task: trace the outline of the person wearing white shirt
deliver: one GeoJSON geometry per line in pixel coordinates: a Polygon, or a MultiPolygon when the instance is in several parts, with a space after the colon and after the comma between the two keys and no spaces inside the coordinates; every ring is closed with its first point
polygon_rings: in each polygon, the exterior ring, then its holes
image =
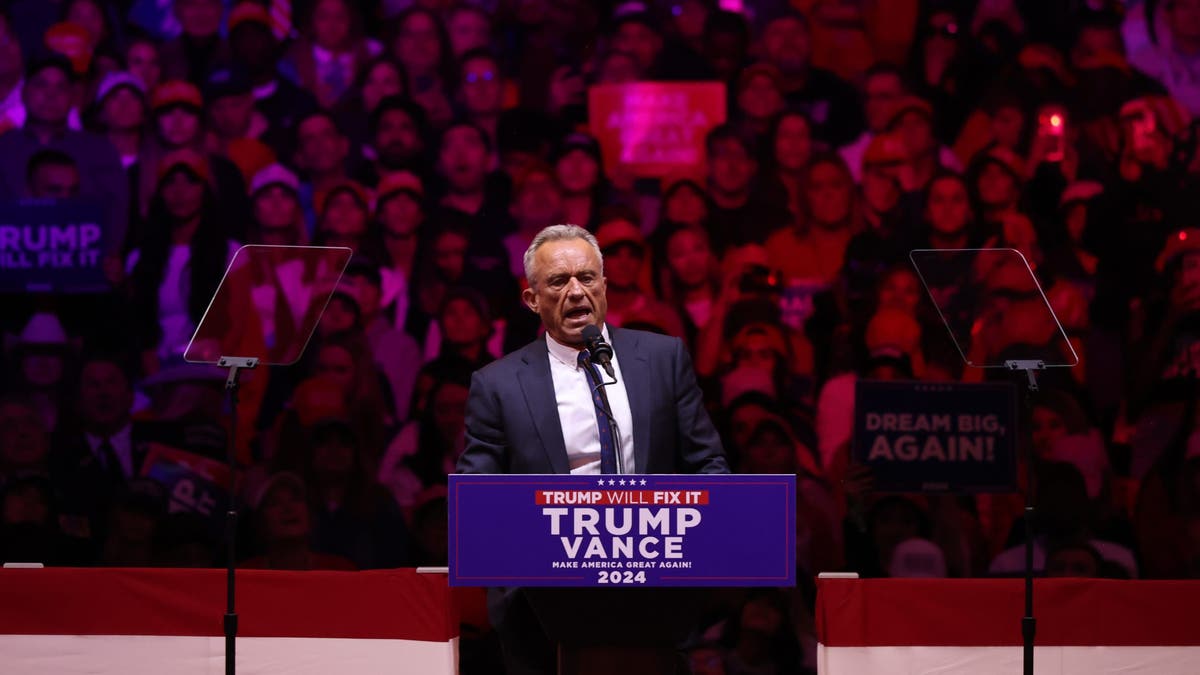
{"type": "MultiPolygon", "coordinates": [[[[594,235],[575,225],[553,225],[536,234],[524,257],[524,272],[530,286],[521,293],[525,305],[540,316],[546,335],[473,373],[467,401],[465,447],[457,462],[457,472],[472,474],[730,473],[721,442],[705,409],[690,360],[680,338],[609,326],[605,322],[607,304],[602,252],[594,235]],[[599,344],[584,340],[585,330],[596,330],[612,350],[613,377],[598,371],[599,344]]],[[[553,672],[553,649],[530,612],[521,610],[519,589],[489,589],[489,615],[499,634],[509,672],[553,672]]]]}
{"type": "Polygon", "coordinates": [[[149,359],[160,361],[181,356],[238,246],[224,236],[225,224],[218,217],[209,166],[204,157],[190,150],[180,150],[166,156],[158,169],[158,184],[151,206],[146,241],[129,255],[126,267],[133,281],[135,308],[145,364],[152,371],[157,369],[149,359]]]}

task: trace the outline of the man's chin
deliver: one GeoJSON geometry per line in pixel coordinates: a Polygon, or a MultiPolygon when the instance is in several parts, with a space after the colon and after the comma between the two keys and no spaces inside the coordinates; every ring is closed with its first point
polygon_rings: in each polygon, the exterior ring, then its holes
{"type": "Polygon", "coordinates": [[[596,321],[594,315],[586,315],[588,316],[575,319],[564,319],[557,332],[562,337],[554,336],[561,342],[565,344],[579,345],[583,343],[582,333],[585,328],[590,325],[597,325],[599,328],[600,322],[596,321]]]}

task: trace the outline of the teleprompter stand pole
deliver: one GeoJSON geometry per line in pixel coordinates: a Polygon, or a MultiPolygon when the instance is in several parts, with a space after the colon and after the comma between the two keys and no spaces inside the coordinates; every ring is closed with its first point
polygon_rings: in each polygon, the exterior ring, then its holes
{"type": "Polygon", "coordinates": [[[1033,395],[1039,391],[1036,373],[1047,368],[1042,360],[1010,360],[1005,362],[1005,367],[1015,373],[1024,372],[1025,385],[1023,398],[1026,423],[1024,431],[1021,436],[1025,451],[1025,496],[1024,519],[1025,541],[1024,590],[1025,612],[1021,624],[1023,648],[1023,675],[1034,675],[1034,647],[1036,631],[1036,619],[1034,613],[1033,561],[1034,543],[1033,523],[1034,517],[1034,489],[1032,429],[1031,428],[1033,395]]]}
{"type": "Polygon", "coordinates": [[[218,366],[230,369],[225,386],[231,417],[230,432],[227,438],[227,457],[229,472],[229,485],[225,529],[227,562],[226,591],[226,611],[223,622],[223,628],[225,640],[225,675],[236,675],[236,653],[235,646],[238,623],[236,611],[235,593],[236,546],[238,517],[236,498],[236,459],[239,375],[242,370],[255,369],[260,359],[252,357],[221,357],[218,362],[218,366]]]}

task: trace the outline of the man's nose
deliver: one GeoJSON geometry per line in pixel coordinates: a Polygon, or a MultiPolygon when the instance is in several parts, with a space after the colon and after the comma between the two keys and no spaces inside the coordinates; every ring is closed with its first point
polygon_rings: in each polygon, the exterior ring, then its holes
{"type": "Polygon", "coordinates": [[[579,281],[577,277],[571,277],[567,285],[567,292],[569,297],[577,298],[584,295],[584,287],[579,281]]]}

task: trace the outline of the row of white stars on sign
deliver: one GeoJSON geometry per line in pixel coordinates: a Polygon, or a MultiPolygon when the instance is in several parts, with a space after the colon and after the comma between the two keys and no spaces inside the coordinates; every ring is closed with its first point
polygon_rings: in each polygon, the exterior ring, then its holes
{"type": "Polygon", "coordinates": [[[618,481],[611,479],[606,480],[601,478],[598,482],[598,486],[602,487],[606,485],[610,486],[619,485],[624,486],[628,483],[629,486],[634,486],[638,485],[643,486],[647,485],[647,481],[644,479],[639,480],[641,481],[631,479],[627,481],[624,478],[618,481]]]}

